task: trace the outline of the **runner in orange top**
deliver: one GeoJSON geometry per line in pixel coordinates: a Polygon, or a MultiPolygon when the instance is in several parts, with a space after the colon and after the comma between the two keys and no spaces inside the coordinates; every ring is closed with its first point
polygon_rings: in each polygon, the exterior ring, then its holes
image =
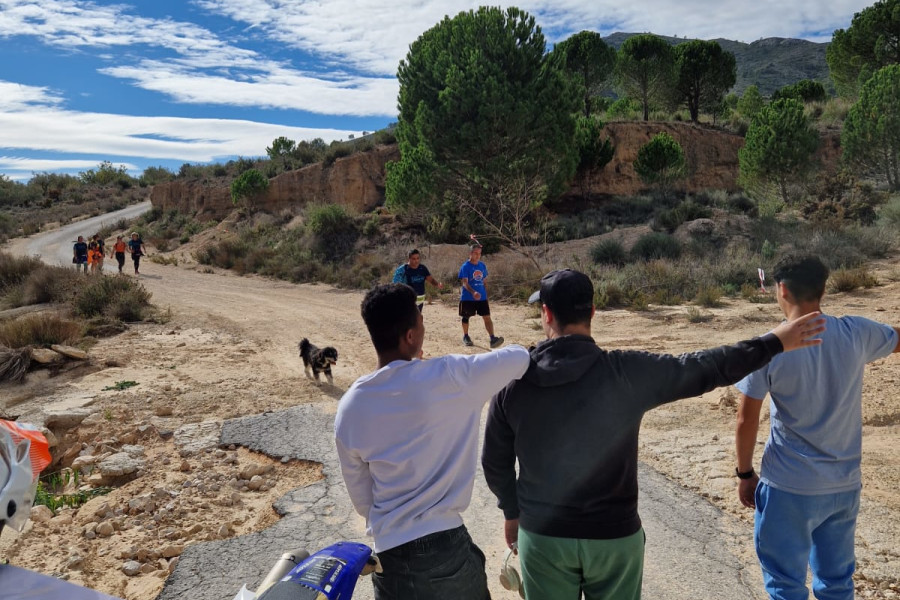
{"type": "Polygon", "coordinates": [[[125,263],[125,253],[127,249],[127,245],[122,235],[118,235],[112,249],[111,256],[115,256],[118,264],[118,272],[122,274],[123,267],[125,263]]]}

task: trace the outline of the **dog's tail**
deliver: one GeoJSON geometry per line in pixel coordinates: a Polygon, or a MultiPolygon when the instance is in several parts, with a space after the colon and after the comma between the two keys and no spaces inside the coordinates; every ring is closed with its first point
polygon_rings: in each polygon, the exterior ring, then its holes
{"type": "Polygon", "coordinates": [[[298,344],[298,348],[300,355],[302,355],[306,352],[308,351],[310,344],[309,340],[307,338],[303,338],[298,344]]]}

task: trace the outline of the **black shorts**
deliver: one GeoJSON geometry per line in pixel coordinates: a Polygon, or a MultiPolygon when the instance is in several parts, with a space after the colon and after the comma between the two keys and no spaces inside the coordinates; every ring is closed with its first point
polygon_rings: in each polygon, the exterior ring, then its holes
{"type": "Polygon", "coordinates": [[[481,300],[477,301],[459,301],[459,317],[468,318],[477,315],[484,317],[490,316],[490,308],[487,300],[481,300]]]}

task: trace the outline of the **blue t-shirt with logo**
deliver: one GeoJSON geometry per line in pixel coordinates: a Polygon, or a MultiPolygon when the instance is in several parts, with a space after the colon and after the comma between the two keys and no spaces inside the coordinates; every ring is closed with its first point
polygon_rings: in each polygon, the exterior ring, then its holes
{"type": "Polygon", "coordinates": [[[805,495],[829,494],[858,490],[861,486],[862,417],[861,402],[863,373],[866,363],[890,355],[897,346],[898,336],[892,327],[862,317],[848,316],[838,318],[824,315],[826,322],[821,345],[779,354],[766,366],[749,375],[736,384],[737,389],[749,397],[762,400],[770,393],[770,434],[763,451],[760,479],[772,487],[791,493],[805,495]]]}
{"type": "Polygon", "coordinates": [[[427,267],[421,264],[414,269],[407,264],[402,264],[396,270],[393,279],[393,283],[405,283],[411,287],[419,297],[425,294],[425,282],[430,273],[427,267]]]}
{"type": "MultiPolygon", "coordinates": [[[[472,289],[480,294],[479,302],[487,300],[487,295],[484,280],[488,275],[486,267],[484,263],[480,261],[476,264],[472,264],[471,261],[467,261],[461,266],[458,277],[460,280],[467,279],[469,285],[472,289]]],[[[461,298],[462,301],[474,301],[476,300],[470,292],[464,287],[462,287],[461,298]]]]}

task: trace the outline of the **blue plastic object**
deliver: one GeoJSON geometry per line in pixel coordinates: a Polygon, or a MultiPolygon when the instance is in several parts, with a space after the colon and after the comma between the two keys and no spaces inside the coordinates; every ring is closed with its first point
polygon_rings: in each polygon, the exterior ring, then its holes
{"type": "Polygon", "coordinates": [[[323,549],[310,556],[294,568],[276,584],[264,591],[258,600],[347,600],[351,598],[359,576],[372,555],[372,550],[368,545],[351,542],[339,542],[323,549]]]}

